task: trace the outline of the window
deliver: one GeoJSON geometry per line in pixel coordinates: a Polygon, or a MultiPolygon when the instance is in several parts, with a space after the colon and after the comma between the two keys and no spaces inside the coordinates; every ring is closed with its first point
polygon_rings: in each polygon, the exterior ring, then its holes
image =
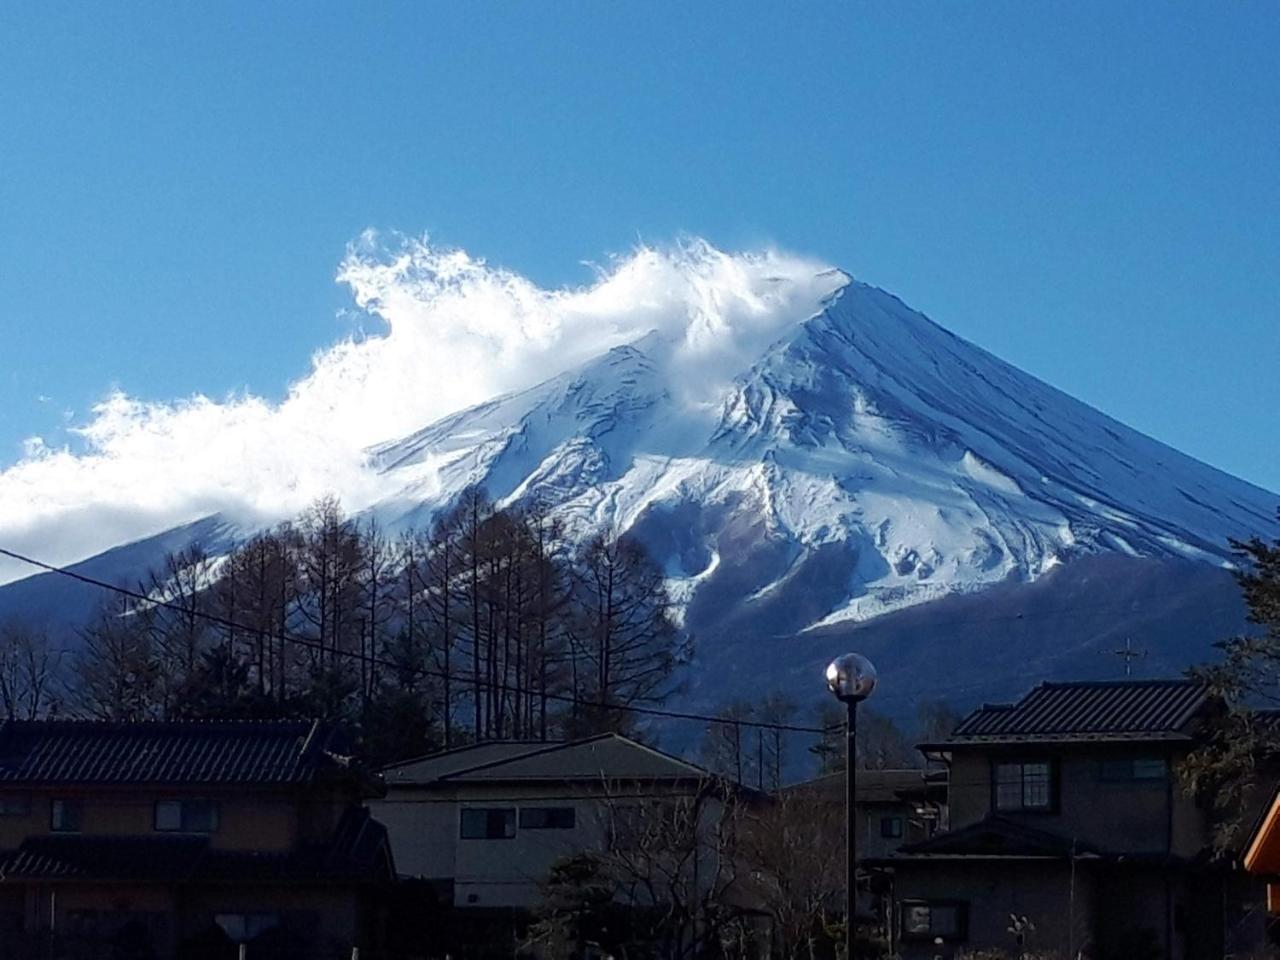
{"type": "Polygon", "coordinates": [[[52,800],[51,811],[51,830],[55,832],[79,832],[81,828],[82,806],[79,800],[59,800],[52,800]]]}
{"type": "Polygon", "coordinates": [[[1046,761],[1018,763],[1001,763],[996,765],[995,788],[995,806],[999,811],[1047,811],[1051,809],[1053,800],[1052,765],[1046,761]]]}
{"type": "Polygon", "coordinates": [[[199,833],[213,833],[218,827],[217,805],[212,801],[201,799],[159,800],[155,806],[154,826],[156,831],[199,833]]]}
{"type": "Polygon", "coordinates": [[[1099,765],[1099,779],[1106,781],[1121,781],[1140,780],[1153,781],[1167,779],[1167,764],[1164,758],[1156,757],[1140,757],[1138,758],[1110,759],[1101,761],[1099,765]]]}
{"type": "Polygon", "coordinates": [[[894,839],[901,838],[903,834],[903,818],[899,816],[886,816],[880,818],[880,836],[883,838],[890,838],[894,839]]]}
{"type": "Polygon", "coordinates": [[[960,901],[904,901],[902,905],[902,932],[905,939],[939,939],[951,941],[963,941],[967,934],[967,904],[960,901]]]}
{"type": "Polygon", "coordinates": [[[269,913],[224,913],[215,915],[214,921],[233,943],[246,943],[253,940],[261,934],[280,925],[279,914],[269,913]]]}
{"type": "Polygon", "coordinates": [[[24,816],[29,814],[31,809],[31,801],[29,795],[15,794],[16,795],[0,796],[0,816],[24,816]]]}
{"type": "Polygon", "coordinates": [[[515,836],[516,817],[514,808],[473,808],[461,810],[461,831],[460,835],[462,839],[509,839],[515,836]]]}
{"type": "Polygon", "coordinates": [[[561,808],[541,807],[521,808],[519,815],[519,825],[521,829],[573,829],[576,824],[575,808],[569,807],[561,808]]]}

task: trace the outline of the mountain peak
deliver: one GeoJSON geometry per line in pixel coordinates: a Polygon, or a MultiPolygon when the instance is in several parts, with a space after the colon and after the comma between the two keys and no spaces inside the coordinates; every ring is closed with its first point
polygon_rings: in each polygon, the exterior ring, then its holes
{"type": "Polygon", "coordinates": [[[825,547],[839,546],[845,587],[841,601],[814,613],[810,627],[854,619],[1014,579],[1031,581],[1073,557],[1110,552],[1226,563],[1228,537],[1276,530],[1275,497],[1150,439],[966,342],[878,288],[847,280],[812,316],[798,316],[753,356],[723,353],[703,369],[656,329],[530,389],[463,411],[377,452],[388,475],[405,474],[406,486],[391,502],[415,504],[415,519],[446,504],[467,485],[482,485],[501,503],[538,499],[577,533],[631,530],[648,541],[689,598],[707,574],[686,558],[718,556],[730,539],[739,551],[782,550],[792,563],[745,586],[748,599],[775,591],[802,559],[825,547]]]}

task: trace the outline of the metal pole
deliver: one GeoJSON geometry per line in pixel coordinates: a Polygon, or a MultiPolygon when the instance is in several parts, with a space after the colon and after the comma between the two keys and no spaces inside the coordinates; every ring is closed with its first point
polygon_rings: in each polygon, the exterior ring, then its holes
{"type": "Polygon", "coordinates": [[[850,699],[847,704],[846,755],[846,805],[847,857],[846,896],[846,935],[847,943],[846,960],[857,960],[856,929],[856,905],[857,899],[856,876],[857,855],[856,846],[856,713],[857,701],[850,699]]]}

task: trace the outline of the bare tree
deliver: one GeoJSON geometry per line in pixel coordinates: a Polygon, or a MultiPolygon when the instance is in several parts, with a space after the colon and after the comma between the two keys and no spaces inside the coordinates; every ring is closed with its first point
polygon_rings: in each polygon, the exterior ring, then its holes
{"type": "Polygon", "coordinates": [[[47,631],[16,622],[0,625],[0,705],[8,719],[32,720],[44,716],[51,704],[53,688],[57,670],[57,653],[51,649],[50,638],[47,631]]]}
{"type": "Polygon", "coordinates": [[[336,497],[324,497],[304,512],[299,522],[301,588],[298,607],[301,620],[321,654],[316,660],[317,666],[324,662],[334,667],[348,659],[340,656],[342,651],[355,651],[360,644],[362,607],[361,579],[365,570],[364,541],[356,525],[346,517],[336,497]]]}
{"type": "Polygon", "coordinates": [[[102,605],[93,619],[82,631],[83,646],[74,664],[73,689],[75,704],[81,712],[98,719],[134,721],[162,716],[164,707],[160,678],[161,666],[152,644],[152,629],[149,622],[153,606],[137,603],[122,595],[116,595],[102,605]]]}
{"type": "Polygon", "coordinates": [[[576,696],[592,705],[579,716],[580,724],[588,729],[620,729],[625,715],[614,707],[657,702],[670,692],[669,683],[677,665],[687,659],[689,652],[673,619],[664,576],[640,544],[629,538],[613,538],[600,535],[588,541],[578,555],[573,601],[575,612],[572,640],[576,696]]]}
{"type": "Polygon", "coordinates": [[[719,941],[740,918],[740,894],[743,888],[737,844],[746,806],[738,787],[721,778],[709,777],[681,789],[673,789],[669,796],[654,796],[649,788],[642,794],[610,786],[602,810],[608,846],[601,861],[618,886],[619,898],[634,910],[638,929],[657,946],[659,955],[674,960],[697,957],[719,941]]]}
{"type": "Polygon", "coordinates": [[[238,626],[224,630],[224,637],[231,650],[246,649],[252,661],[254,682],[261,698],[271,698],[281,705],[290,697],[290,680],[298,671],[298,649],[287,641],[290,612],[296,607],[299,582],[298,558],[299,537],[292,527],[286,524],[271,531],[258,534],[231,552],[221,566],[215,592],[216,609],[219,616],[238,626]]]}
{"type": "Polygon", "coordinates": [[[821,796],[790,789],[753,808],[745,819],[740,839],[739,856],[752,867],[749,885],[753,902],[770,916],[782,960],[814,959],[822,942],[832,940],[832,919],[843,913],[844,842],[843,807],[821,796]]]}
{"type": "Polygon", "coordinates": [[[744,722],[750,723],[756,715],[755,705],[749,701],[739,700],[730,703],[717,711],[718,722],[709,724],[702,746],[703,764],[706,768],[739,784],[757,782],[762,774],[760,763],[762,750],[756,749],[761,742],[752,740],[754,730],[749,726],[744,729],[744,722]]]}
{"type": "Polygon", "coordinates": [[[218,565],[197,544],[166,554],[159,568],[149,572],[139,591],[157,602],[149,607],[145,623],[151,632],[151,646],[159,666],[159,679],[166,715],[171,714],[200,666],[202,655],[209,647],[213,634],[207,615],[213,610],[213,590],[218,565]]]}

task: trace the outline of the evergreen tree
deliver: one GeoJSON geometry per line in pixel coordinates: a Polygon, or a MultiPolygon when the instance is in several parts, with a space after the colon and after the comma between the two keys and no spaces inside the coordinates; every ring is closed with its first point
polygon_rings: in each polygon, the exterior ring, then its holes
{"type": "Polygon", "coordinates": [[[1211,717],[1206,742],[1187,757],[1179,769],[1185,786],[1213,804],[1218,816],[1217,843],[1227,848],[1239,840],[1241,827],[1264,797],[1258,795],[1260,783],[1269,788],[1280,774],[1280,726],[1273,711],[1280,706],[1280,540],[1269,543],[1256,538],[1232,544],[1240,564],[1236,576],[1248,609],[1248,621],[1257,629],[1215,644],[1223,652],[1220,662],[1193,670],[1192,675],[1207,682],[1213,694],[1225,704],[1225,709],[1211,717]]]}

